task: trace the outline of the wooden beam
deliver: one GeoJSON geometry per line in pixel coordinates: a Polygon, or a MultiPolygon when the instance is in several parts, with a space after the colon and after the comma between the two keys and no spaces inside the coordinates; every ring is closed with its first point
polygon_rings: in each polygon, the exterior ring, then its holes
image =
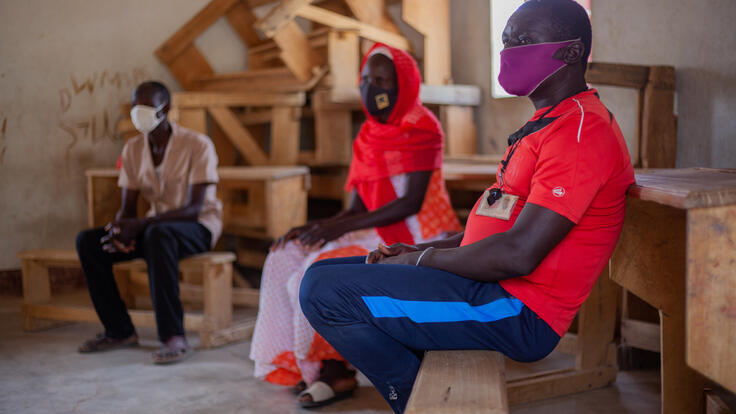
{"type": "Polygon", "coordinates": [[[264,34],[267,38],[273,38],[276,34],[279,31],[290,22],[292,22],[298,10],[312,2],[312,0],[282,0],[279,5],[270,10],[267,14],[255,23],[255,28],[264,34]]]}
{"type": "Polygon", "coordinates": [[[468,106],[453,106],[455,105],[440,106],[440,121],[445,133],[445,151],[448,156],[455,156],[472,155],[477,153],[477,136],[473,113],[473,108],[468,106]]]}
{"type": "Polygon", "coordinates": [[[402,0],[402,19],[424,36],[424,73],[423,82],[430,85],[443,85],[452,83],[450,47],[450,15],[449,0],[402,0]]]}
{"type": "Polygon", "coordinates": [[[616,324],[616,312],[620,289],[609,277],[609,266],[606,267],[595,283],[588,297],[583,304],[578,314],[578,322],[576,366],[577,370],[583,370],[606,366],[612,366],[615,370],[615,361],[609,361],[609,346],[613,342],[616,324]]]}
{"type": "Polygon", "coordinates": [[[604,387],[611,383],[615,380],[617,371],[615,367],[602,367],[594,369],[579,371],[573,369],[534,377],[508,381],[507,386],[508,400],[510,405],[514,405],[532,401],[580,392],[604,387]]]}
{"type": "Polygon", "coordinates": [[[644,91],[642,121],[642,127],[640,156],[643,168],[675,168],[677,141],[677,122],[674,112],[674,91],[675,73],[674,68],[670,66],[653,66],[650,71],[647,85],[644,91]]]}
{"type": "Polygon", "coordinates": [[[226,13],[227,20],[244,43],[249,47],[256,46],[262,42],[254,28],[257,19],[248,5],[242,1],[240,1],[226,13]]]}
{"type": "Polygon", "coordinates": [[[200,36],[201,34],[234,6],[238,3],[239,0],[212,0],[203,8],[175,33],[160,46],[155,52],[156,56],[168,65],[176,58],[192,45],[196,38],[200,36]]]}
{"type": "Polygon", "coordinates": [[[175,93],[173,99],[173,106],[180,108],[224,107],[231,106],[303,106],[306,102],[306,96],[304,92],[284,93],[246,92],[234,92],[230,93],[222,92],[183,92],[179,93],[175,93]]]}
{"type": "Polygon", "coordinates": [[[232,111],[226,107],[222,106],[213,106],[208,108],[209,112],[213,118],[222,128],[225,133],[246,160],[253,165],[263,165],[268,163],[268,158],[251,134],[247,130],[239,121],[232,111]]]}
{"type": "Polygon", "coordinates": [[[331,31],[328,36],[328,65],[330,69],[331,81],[332,88],[354,88],[358,82],[360,74],[360,45],[357,32],[353,31],[331,31]]]}
{"type": "MultiPolygon", "coordinates": [[[[478,106],[482,100],[482,92],[480,88],[474,85],[428,85],[422,84],[420,92],[420,99],[426,105],[447,105],[470,106],[478,106]]],[[[347,88],[333,89],[330,96],[333,103],[345,103],[360,104],[360,93],[358,87],[347,88]]]]}
{"type": "Polygon", "coordinates": [[[401,32],[395,22],[393,21],[388,13],[384,0],[345,0],[345,2],[357,19],[370,25],[382,28],[382,29],[392,33],[401,34],[401,32]]]}
{"type": "Polygon", "coordinates": [[[661,350],[661,345],[660,328],[658,323],[646,322],[633,319],[621,318],[621,338],[622,344],[634,348],[646,350],[659,353],[661,350]]]}
{"type": "Polygon", "coordinates": [[[279,55],[280,58],[292,72],[296,78],[303,82],[307,82],[313,76],[313,69],[321,65],[321,60],[311,47],[307,38],[299,27],[297,23],[293,21],[288,21],[273,35],[273,39],[279,47],[281,51],[279,55]]]}
{"type": "Polygon", "coordinates": [[[192,43],[172,60],[166,63],[174,76],[184,89],[191,90],[196,88],[196,79],[200,77],[213,75],[214,71],[194,43],[192,43]]]}
{"type": "Polygon", "coordinates": [[[295,165],[298,163],[300,128],[301,108],[290,107],[286,106],[276,106],[272,108],[271,131],[271,164],[276,165],[295,165]]]}
{"type": "Polygon", "coordinates": [[[637,65],[619,64],[599,62],[589,62],[587,68],[585,75],[587,82],[594,84],[614,86],[629,87],[640,89],[645,87],[649,78],[649,66],[637,65]]]}
{"type": "Polygon", "coordinates": [[[371,40],[376,42],[380,42],[399,49],[406,50],[410,50],[410,45],[407,39],[400,35],[378,28],[355,19],[344,16],[324,9],[319,7],[307,5],[302,7],[297,10],[296,15],[312,21],[318,23],[340,30],[353,30],[358,31],[360,37],[371,40]]]}

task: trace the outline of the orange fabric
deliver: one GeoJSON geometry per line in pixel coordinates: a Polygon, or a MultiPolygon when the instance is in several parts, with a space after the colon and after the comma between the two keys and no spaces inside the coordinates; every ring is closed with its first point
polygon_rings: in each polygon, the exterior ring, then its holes
{"type": "Polygon", "coordinates": [[[445,184],[441,169],[434,171],[430,180],[422,207],[417,216],[420,226],[422,237],[426,239],[434,237],[444,232],[462,231],[462,227],[451,205],[445,184]]]}
{"type": "Polygon", "coordinates": [[[369,251],[359,246],[344,246],[346,247],[337,248],[323,253],[318,256],[315,260],[316,261],[324,260],[334,258],[368,255],[369,251]]]}
{"type": "Polygon", "coordinates": [[[285,351],[278,355],[272,362],[272,364],[278,367],[267,375],[264,379],[268,382],[281,385],[291,386],[295,385],[302,380],[302,375],[296,363],[296,359],[293,352],[289,351],[285,351]]]}

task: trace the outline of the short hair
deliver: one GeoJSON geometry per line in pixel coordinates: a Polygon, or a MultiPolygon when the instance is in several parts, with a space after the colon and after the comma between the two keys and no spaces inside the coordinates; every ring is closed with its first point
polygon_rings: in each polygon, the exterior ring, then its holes
{"type": "Polygon", "coordinates": [[[135,89],[139,91],[144,90],[150,90],[153,94],[153,96],[159,95],[163,99],[165,103],[170,103],[170,93],[167,87],[161,82],[151,80],[153,81],[146,81],[141,84],[135,89]]]}
{"type": "Polygon", "coordinates": [[[587,11],[578,3],[574,0],[526,0],[518,9],[543,9],[552,20],[556,28],[559,40],[567,40],[580,38],[585,48],[583,58],[583,70],[587,69],[587,62],[590,54],[592,43],[592,33],[590,20],[587,11]]]}

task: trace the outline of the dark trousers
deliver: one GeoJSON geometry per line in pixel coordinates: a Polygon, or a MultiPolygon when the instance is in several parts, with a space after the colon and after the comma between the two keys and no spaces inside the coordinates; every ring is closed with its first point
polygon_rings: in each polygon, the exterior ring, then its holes
{"type": "Polygon", "coordinates": [[[77,236],[76,243],[77,250],[94,307],[105,329],[105,335],[114,338],[125,338],[135,333],[135,329],[117,287],[113,274],[112,267],[114,263],[143,257],[147,264],[150,292],[156,318],[159,339],[163,342],[175,335],[184,335],[183,318],[183,308],[179,297],[178,262],[181,258],[209,250],[211,238],[209,230],[198,222],[163,222],[150,225],[136,241],[136,249],[129,254],[103,252],[100,239],[107,233],[102,227],[83,231],[77,236]]]}
{"type": "Polygon", "coordinates": [[[307,271],[300,286],[300,304],[306,317],[314,328],[346,359],[365,374],[397,413],[403,413],[425,350],[450,350],[487,349],[499,351],[515,361],[533,361],[541,359],[554,349],[560,338],[550,327],[519,300],[508,293],[497,283],[476,282],[439,269],[402,265],[364,264],[365,256],[316,261],[307,271]]]}

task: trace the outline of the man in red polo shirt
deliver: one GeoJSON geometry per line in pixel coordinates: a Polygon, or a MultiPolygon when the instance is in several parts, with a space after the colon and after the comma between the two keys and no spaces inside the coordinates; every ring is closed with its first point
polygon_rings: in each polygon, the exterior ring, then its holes
{"type": "Polygon", "coordinates": [[[499,82],[509,93],[529,97],[537,110],[531,119],[509,138],[509,146],[499,167],[497,182],[487,189],[473,208],[464,233],[441,241],[413,246],[401,245],[381,246],[366,258],[333,259],[315,263],[305,274],[299,293],[304,314],[317,331],[370,379],[396,412],[403,412],[420,364],[418,351],[449,349],[494,349],[519,362],[539,360],[553,350],[568,328],[611,255],[623,225],[626,188],[634,182],[633,170],[623,137],[613,115],[603,106],[595,90],[588,89],[584,76],[591,43],[591,29],[586,11],[573,0],[528,0],[512,15],[504,31],[499,82]]]}

